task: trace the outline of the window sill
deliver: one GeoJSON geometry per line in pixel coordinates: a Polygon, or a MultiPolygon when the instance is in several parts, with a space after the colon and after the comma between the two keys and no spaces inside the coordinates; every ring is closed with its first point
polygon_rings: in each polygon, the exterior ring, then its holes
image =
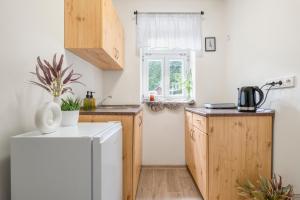
{"type": "Polygon", "coordinates": [[[157,112],[164,110],[166,108],[170,110],[176,110],[180,108],[181,106],[188,105],[194,105],[195,103],[195,101],[193,100],[168,100],[154,101],[150,101],[144,100],[144,103],[148,105],[148,106],[152,111],[157,112]]]}
{"type": "Polygon", "coordinates": [[[195,103],[195,101],[193,100],[164,100],[154,101],[144,100],[143,103],[150,104],[159,104],[157,103],[166,104],[183,104],[194,105],[195,103]]]}

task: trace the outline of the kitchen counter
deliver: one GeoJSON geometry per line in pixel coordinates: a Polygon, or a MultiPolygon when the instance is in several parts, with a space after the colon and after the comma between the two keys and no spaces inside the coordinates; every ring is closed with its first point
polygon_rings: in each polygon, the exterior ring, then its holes
{"type": "Polygon", "coordinates": [[[104,106],[98,107],[94,110],[85,111],[83,110],[80,111],[80,115],[135,115],[142,111],[142,106],[140,105],[106,105],[108,106],[104,106]]]}
{"type": "Polygon", "coordinates": [[[275,112],[274,110],[268,109],[259,109],[255,112],[240,112],[236,109],[209,109],[198,107],[186,107],[185,110],[199,115],[207,117],[212,116],[274,116],[275,112]]]}

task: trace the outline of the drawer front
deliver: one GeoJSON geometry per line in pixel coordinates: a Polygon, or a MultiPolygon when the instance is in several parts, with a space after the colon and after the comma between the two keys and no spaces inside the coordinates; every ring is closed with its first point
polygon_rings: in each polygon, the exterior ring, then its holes
{"type": "Polygon", "coordinates": [[[193,126],[197,128],[201,131],[205,133],[207,132],[207,121],[206,117],[201,116],[196,114],[193,114],[193,126]]]}

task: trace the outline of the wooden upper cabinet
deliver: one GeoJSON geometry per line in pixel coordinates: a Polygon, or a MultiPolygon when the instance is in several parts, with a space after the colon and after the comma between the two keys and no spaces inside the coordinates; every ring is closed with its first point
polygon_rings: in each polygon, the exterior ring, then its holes
{"type": "Polygon", "coordinates": [[[124,31],[123,27],[111,0],[65,0],[65,48],[99,68],[106,70],[119,70],[123,69],[124,63],[124,31]]]}

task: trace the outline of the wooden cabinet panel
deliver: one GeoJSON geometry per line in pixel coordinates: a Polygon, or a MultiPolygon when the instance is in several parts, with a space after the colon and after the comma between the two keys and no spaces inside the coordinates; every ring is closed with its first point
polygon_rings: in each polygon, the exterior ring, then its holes
{"type": "Polygon", "coordinates": [[[207,134],[202,132],[196,128],[194,131],[194,147],[195,177],[195,181],[204,199],[207,199],[208,181],[208,138],[207,134]]]}
{"type": "Polygon", "coordinates": [[[65,33],[64,38],[65,48],[69,48],[73,49],[80,48],[101,48],[102,28],[101,26],[102,22],[101,14],[102,12],[101,0],[91,0],[87,1],[79,0],[64,0],[64,25],[65,33]]]}
{"type": "Polygon", "coordinates": [[[116,23],[115,27],[117,28],[115,32],[115,46],[114,44],[115,52],[115,57],[114,55],[115,60],[120,66],[124,66],[125,64],[125,59],[124,61],[125,56],[123,55],[125,54],[124,50],[125,46],[124,30],[118,15],[116,15],[116,19],[115,23],[116,23]]]}
{"type": "Polygon", "coordinates": [[[102,24],[103,31],[102,46],[103,48],[108,54],[111,58],[114,58],[114,52],[113,47],[114,49],[116,31],[115,22],[116,14],[111,0],[102,0],[103,12],[103,16],[101,17],[105,18],[105,21],[104,19],[102,24]]]}
{"type": "Polygon", "coordinates": [[[209,174],[209,199],[238,199],[236,188],[237,181],[243,182],[249,179],[254,182],[261,176],[271,177],[272,144],[272,116],[263,116],[265,117],[253,116],[248,117],[245,116],[241,117],[210,117],[209,128],[210,132],[209,137],[209,165],[210,169],[209,174]]]}
{"type": "Polygon", "coordinates": [[[139,125],[135,121],[141,117],[141,121],[144,119],[141,111],[138,115],[135,116],[131,115],[80,115],[79,122],[100,122],[117,121],[121,121],[123,129],[123,200],[134,200],[134,194],[136,194],[136,186],[133,185],[138,182],[139,174],[136,172],[140,170],[141,161],[142,159],[141,157],[142,155],[141,150],[142,144],[141,140],[142,136],[142,125],[136,127],[135,124],[139,125]],[[136,118],[136,116],[140,117],[136,118]]]}
{"type": "Polygon", "coordinates": [[[192,174],[194,170],[194,164],[192,163],[193,151],[192,146],[193,148],[192,132],[193,134],[192,117],[192,113],[188,112],[185,112],[185,155],[186,163],[188,167],[192,174]]]}
{"type": "Polygon", "coordinates": [[[124,32],[123,27],[111,0],[91,0],[87,1],[79,0],[65,0],[65,48],[82,58],[95,65],[105,70],[119,70],[123,68],[124,64],[124,32]]]}
{"type": "Polygon", "coordinates": [[[205,200],[226,200],[239,199],[236,188],[238,181],[242,183],[248,179],[254,182],[261,176],[271,177],[272,169],[272,145],[273,115],[255,115],[249,116],[245,115],[227,116],[211,116],[205,117],[187,112],[186,111],[185,116],[186,129],[185,130],[185,140],[186,161],[189,169],[201,193],[205,200]]]}
{"type": "Polygon", "coordinates": [[[193,126],[194,126],[199,129],[199,130],[203,132],[207,132],[207,122],[206,117],[201,116],[196,114],[193,114],[193,126]]]}
{"type": "Polygon", "coordinates": [[[140,175],[142,163],[142,138],[143,118],[143,114],[142,112],[134,117],[134,127],[133,146],[133,199],[135,199],[137,191],[140,175]]]}

